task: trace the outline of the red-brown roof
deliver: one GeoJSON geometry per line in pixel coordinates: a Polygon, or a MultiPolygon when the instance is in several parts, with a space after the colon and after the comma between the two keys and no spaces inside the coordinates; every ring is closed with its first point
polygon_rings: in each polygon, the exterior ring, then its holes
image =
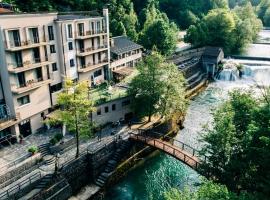
{"type": "Polygon", "coordinates": [[[0,14],[7,13],[12,13],[14,11],[4,8],[0,8],[0,14]]]}

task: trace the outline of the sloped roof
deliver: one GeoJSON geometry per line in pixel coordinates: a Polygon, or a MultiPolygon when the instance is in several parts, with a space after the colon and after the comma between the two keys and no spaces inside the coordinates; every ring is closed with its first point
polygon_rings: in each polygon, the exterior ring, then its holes
{"type": "Polygon", "coordinates": [[[206,56],[213,56],[218,57],[221,52],[223,51],[221,47],[216,47],[209,46],[205,47],[205,49],[203,55],[206,56]]]}
{"type": "Polygon", "coordinates": [[[134,50],[140,49],[143,48],[142,46],[132,41],[128,38],[125,36],[117,36],[119,37],[115,37],[111,38],[114,40],[114,46],[111,47],[110,51],[113,53],[118,55],[124,53],[134,50]]]}
{"type": "Polygon", "coordinates": [[[1,8],[0,6],[0,14],[11,13],[14,11],[4,8],[1,8]]]}

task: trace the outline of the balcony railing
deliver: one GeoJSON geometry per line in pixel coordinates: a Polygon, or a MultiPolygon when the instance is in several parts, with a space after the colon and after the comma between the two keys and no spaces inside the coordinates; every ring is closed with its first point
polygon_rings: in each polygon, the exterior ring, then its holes
{"type": "Polygon", "coordinates": [[[85,49],[79,49],[78,55],[81,56],[83,56],[99,52],[100,51],[102,51],[108,48],[108,45],[98,45],[100,46],[89,47],[85,49]]]}
{"type": "Polygon", "coordinates": [[[33,38],[30,40],[23,41],[19,40],[15,40],[7,41],[6,44],[7,44],[7,48],[8,50],[12,50],[17,48],[21,49],[26,48],[31,48],[33,46],[37,46],[41,45],[46,42],[45,38],[40,38],[36,37],[38,38],[33,38]]]}
{"type": "Polygon", "coordinates": [[[12,126],[17,123],[18,120],[20,120],[20,113],[16,113],[16,115],[9,115],[11,114],[4,116],[3,115],[0,119],[0,131],[1,131],[11,126],[12,126]]]}
{"type": "Polygon", "coordinates": [[[108,60],[107,58],[103,60],[96,63],[89,63],[85,65],[82,65],[78,70],[78,72],[83,73],[83,72],[87,72],[101,67],[107,64],[108,64],[108,60]]]}
{"type": "Polygon", "coordinates": [[[19,94],[25,92],[29,91],[33,89],[35,89],[49,83],[53,80],[53,75],[54,74],[50,73],[49,77],[42,77],[37,79],[33,79],[29,80],[24,83],[20,84],[12,84],[11,86],[12,92],[19,94]]]}
{"type": "Polygon", "coordinates": [[[36,58],[36,59],[24,61],[23,63],[8,63],[8,69],[10,72],[17,73],[24,71],[33,69],[50,64],[51,63],[46,57],[45,61],[43,61],[39,58],[36,58]]]}
{"type": "Polygon", "coordinates": [[[100,34],[104,34],[107,33],[106,29],[102,29],[104,30],[96,30],[92,31],[92,30],[81,32],[80,31],[76,32],[76,34],[77,38],[81,39],[82,38],[86,38],[95,36],[100,34]]]}

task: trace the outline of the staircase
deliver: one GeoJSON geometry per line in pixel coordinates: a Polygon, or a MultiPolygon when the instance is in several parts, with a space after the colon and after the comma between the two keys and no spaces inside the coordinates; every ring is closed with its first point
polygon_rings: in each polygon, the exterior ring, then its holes
{"type": "Polygon", "coordinates": [[[50,182],[53,178],[53,174],[48,174],[46,175],[39,180],[36,185],[32,188],[30,192],[29,192],[17,200],[28,200],[33,198],[36,199],[35,197],[41,193],[50,183],[50,182]]]}
{"type": "Polygon", "coordinates": [[[44,144],[43,144],[38,147],[39,149],[39,153],[40,151],[41,155],[43,158],[46,164],[46,165],[50,165],[54,163],[55,161],[55,159],[53,155],[51,155],[49,147],[50,147],[50,144],[48,143],[44,144]]]}
{"type": "Polygon", "coordinates": [[[125,143],[121,143],[114,154],[112,158],[108,161],[106,166],[104,170],[98,177],[95,182],[96,185],[100,187],[104,187],[108,179],[112,173],[116,168],[118,163],[121,159],[121,157],[122,153],[126,151],[130,146],[128,142],[123,142],[125,143]]]}
{"type": "Polygon", "coordinates": [[[53,178],[53,174],[48,174],[46,175],[39,181],[35,187],[35,189],[45,189],[48,184],[52,179],[53,178]]]}

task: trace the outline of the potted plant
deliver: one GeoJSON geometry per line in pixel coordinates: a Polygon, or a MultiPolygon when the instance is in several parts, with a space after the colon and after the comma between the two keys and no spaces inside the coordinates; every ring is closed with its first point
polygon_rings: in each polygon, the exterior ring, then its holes
{"type": "Polygon", "coordinates": [[[36,154],[38,151],[38,147],[36,146],[31,146],[28,148],[28,152],[32,153],[32,155],[36,154]]]}

